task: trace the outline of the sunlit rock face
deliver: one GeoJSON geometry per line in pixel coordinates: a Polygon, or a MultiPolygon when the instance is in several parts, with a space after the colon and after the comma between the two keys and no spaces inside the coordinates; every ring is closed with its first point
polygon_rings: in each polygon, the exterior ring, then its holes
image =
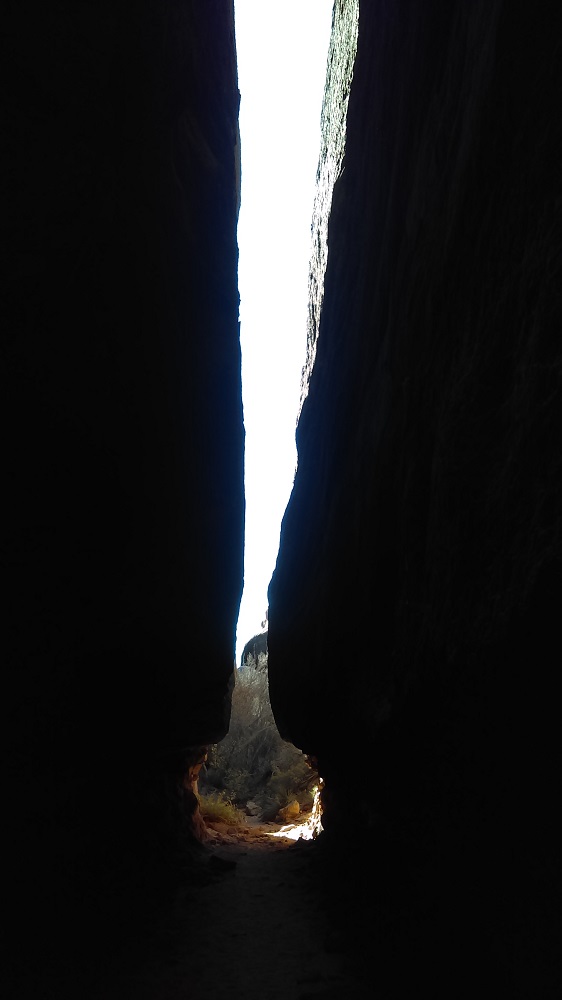
{"type": "Polygon", "coordinates": [[[321,117],[321,142],[318,163],[315,195],[311,227],[311,253],[308,288],[307,353],[302,375],[300,409],[307,393],[316,353],[324,289],[324,281],[328,252],[328,225],[334,185],[342,169],[345,147],[347,108],[357,46],[359,0],[335,0],[332,12],[332,23],[321,117]]]}
{"type": "Polygon", "coordinates": [[[299,469],[282,528],[279,558],[270,589],[268,648],[272,705],[282,734],[316,757],[326,785],[326,827],[345,818],[345,803],[351,799],[374,830],[391,829],[395,843],[441,855],[442,874],[455,852],[485,911],[494,875],[494,921],[511,928],[534,906],[540,923],[545,886],[552,883],[555,834],[553,795],[560,747],[555,688],[559,653],[561,464],[560,349],[560,176],[561,120],[555,96],[561,84],[556,48],[561,28],[523,5],[499,2],[467,4],[361,2],[358,47],[349,102],[344,170],[335,186],[328,238],[328,261],[315,362],[298,428],[299,469]]]}
{"type": "Polygon", "coordinates": [[[72,2],[11,12],[9,196],[4,281],[9,289],[9,377],[1,395],[6,406],[4,472],[9,474],[11,513],[5,512],[8,576],[4,602],[4,702],[10,722],[8,737],[19,801],[12,813],[31,839],[19,843],[24,869],[32,862],[44,872],[81,865],[73,855],[75,830],[115,831],[132,781],[134,829],[146,830],[148,813],[169,810],[165,800],[147,808],[146,791],[162,769],[172,796],[185,764],[184,749],[221,738],[227,731],[236,621],[242,582],[243,524],[243,438],[239,351],[236,228],[239,197],[238,96],[232,1],[132,5],[119,1],[99,7],[72,2]]]}

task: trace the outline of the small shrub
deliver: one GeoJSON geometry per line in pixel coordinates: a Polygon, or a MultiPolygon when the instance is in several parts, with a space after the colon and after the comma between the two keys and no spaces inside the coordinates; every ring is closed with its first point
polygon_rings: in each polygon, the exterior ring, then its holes
{"type": "Polygon", "coordinates": [[[212,793],[199,795],[200,812],[205,820],[226,823],[230,825],[236,825],[240,824],[242,820],[242,816],[240,812],[227,798],[220,794],[212,793]]]}

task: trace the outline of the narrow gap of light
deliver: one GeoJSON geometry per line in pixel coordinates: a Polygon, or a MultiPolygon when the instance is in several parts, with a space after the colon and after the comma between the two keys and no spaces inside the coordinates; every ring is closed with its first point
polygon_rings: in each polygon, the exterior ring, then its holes
{"type": "Polygon", "coordinates": [[[281,521],[291,491],[296,467],[295,432],[307,346],[308,284],[315,182],[321,141],[320,123],[332,13],[332,0],[286,0],[282,5],[258,0],[235,0],[235,24],[240,94],[241,174],[241,202],[238,231],[243,400],[246,437],[245,458],[246,527],[244,588],[237,629],[237,664],[245,641],[261,630],[267,606],[267,589],[276,561],[281,521]]]}

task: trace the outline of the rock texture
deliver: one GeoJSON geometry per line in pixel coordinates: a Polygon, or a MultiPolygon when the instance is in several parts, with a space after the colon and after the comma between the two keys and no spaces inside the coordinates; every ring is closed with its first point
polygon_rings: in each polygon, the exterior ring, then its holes
{"type": "Polygon", "coordinates": [[[242,652],[240,665],[243,666],[249,656],[252,656],[256,664],[260,654],[267,654],[267,631],[254,635],[245,645],[242,652]]]}
{"type": "Polygon", "coordinates": [[[328,260],[316,358],[297,432],[299,463],[270,591],[268,649],[272,707],[283,735],[317,758],[325,790],[325,825],[335,831],[351,798],[380,847],[380,857],[417,858],[420,881],[411,896],[426,900],[428,925],[445,952],[455,932],[468,952],[450,951],[465,969],[468,953],[481,956],[468,975],[481,975],[488,941],[514,995],[555,995],[554,886],[560,886],[556,845],[560,832],[553,797],[560,759],[557,687],[561,585],[561,227],[560,176],[562,133],[556,95],[560,89],[560,18],[519,3],[379,2],[360,4],[358,50],[349,102],[344,167],[335,187],[328,239],[328,260]]]}
{"type": "Polygon", "coordinates": [[[175,799],[195,747],[221,738],[227,730],[243,557],[243,436],[239,350],[236,229],[239,198],[238,96],[232,0],[92,4],[65,1],[44,8],[13,7],[5,25],[9,53],[8,184],[3,226],[8,313],[3,320],[5,472],[4,513],[6,580],[2,660],[11,782],[15,795],[9,821],[17,846],[19,891],[40,895],[45,879],[50,886],[131,850],[146,834],[153,812],[162,826],[182,804],[175,799]]]}
{"type": "MultiPolygon", "coordinates": [[[[428,988],[433,996],[540,997],[559,997],[559,787],[560,360],[560,12],[515,1],[362,0],[343,172],[334,189],[325,289],[316,356],[298,430],[299,466],[270,593],[268,644],[272,702],[282,733],[318,761],[324,789],[326,837],[359,836],[326,883],[331,913],[364,956],[362,981],[399,1000],[428,988]]],[[[4,19],[8,95],[3,337],[5,451],[3,689],[5,754],[3,887],[16,967],[6,995],[33,995],[82,996],[125,928],[139,952],[146,909],[174,877],[194,826],[194,780],[206,746],[226,733],[242,572],[243,446],[237,287],[238,108],[232,0],[91,3],[60,0],[41,9],[14,4],[4,19]]],[[[225,895],[211,894],[208,912],[184,898],[229,996],[233,986],[219,962],[222,938],[252,916],[235,882],[225,895]]],[[[297,947],[260,913],[260,925],[276,954],[281,996],[284,949],[297,947]]],[[[187,975],[173,986],[179,996],[194,975],[192,939],[183,937],[187,975]]],[[[259,989],[266,989],[271,965],[264,937],[259,989]]],[[[138,984],[135,950],[125,992],[138,984]]],[[[297,932],[317,934],[308,911],[297,932]]]]}

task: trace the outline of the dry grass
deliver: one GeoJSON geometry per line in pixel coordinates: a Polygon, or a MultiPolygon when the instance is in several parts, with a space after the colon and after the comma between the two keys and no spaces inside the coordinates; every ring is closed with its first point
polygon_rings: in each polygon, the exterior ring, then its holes
{"type": "Polygon", "coordinates": [[[223,794],[217,793],[199,795],[200,811],[205,820],[226,823],[230,825],[239,825],[242,821],[243,817],[241,813],[223,794]]]}

